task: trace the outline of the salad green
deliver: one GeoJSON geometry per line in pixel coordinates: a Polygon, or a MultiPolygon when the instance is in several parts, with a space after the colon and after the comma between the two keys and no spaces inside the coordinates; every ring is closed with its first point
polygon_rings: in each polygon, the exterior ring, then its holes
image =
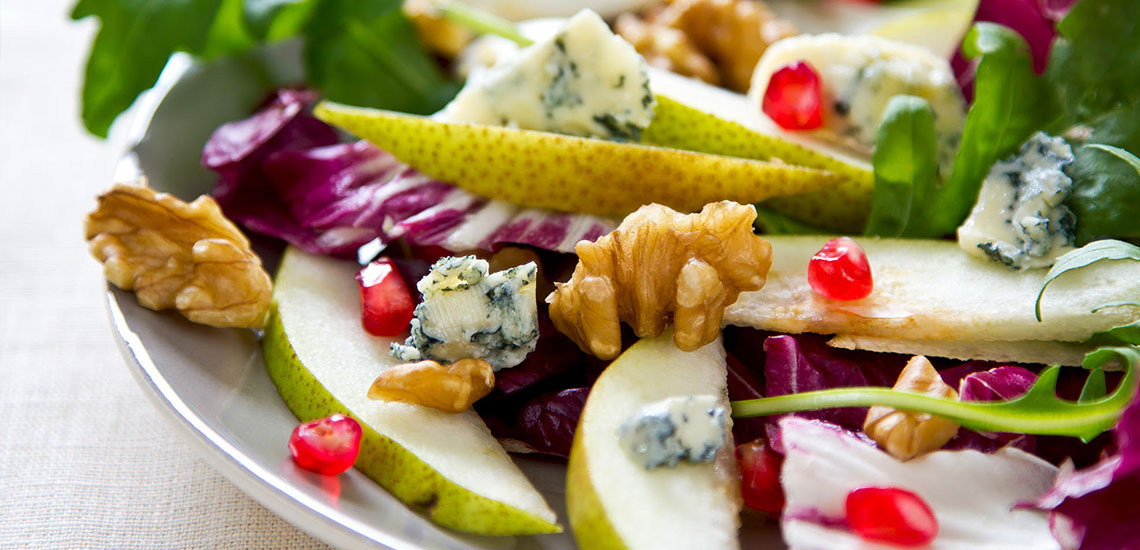
{"type": "MultiPolygon", "coordinates": [[[[992,163],[1010,154],[1033,133],[1040,130],[1066,136],[1074,145],[1076,160],[1068,170],[1076,188],[1066,204],[1075,214],[1078,243],[1086,243],[1098,237],[1140,238],[1140,176],[1131,151],[1140,150],[1140,116],[1140,74],[1138,70],[1140,6],[1127,0],[1080,1],[1059,24],[1047,70],[1037,76],[1026,40],[1008,27],[986,22],[975,23],[961,44],[964,56],[977,62],[973,103],[969,112],[952,173],[931,196],[912,196],[911,187],[888,183],[876,191],[878,203],[900,205],[917,201],[919,212],[931,214],[928,218],[910,215],[923,223],[909,224],[897,234],[897,212],[884,208],[873,211],[867,233],[913,237],[939,237],[952,232],[964,220],[992,163]]],[[[892,118],[885,118],[880,129],[880,144],[903,140],[914,130],[892,118]]],[[[906,150],[891,149],[874,157],[877,173],[895,165],[915,161],[906,150]]],[[[933,165],[933,155],[920,160],[933,165]]]]}
{"type": "Polygon", "coordinates": [[[330,100],[424,114],[436,111],[458,92],[458,85],[443,73],[418,40],[408,20],[402,14],[398,0],[79,0],[71,14],[73,21],[98,16],[101,27],[92,45],[86,67],[82,96],[82,116],[85,127],[93,134],[105,138],[114,119],[131,105],[137,96],[154,84],[171,54],[184,51],[205,60],[246,52],[259,44],[298,37],[305,40],[304,63],[307,82],[330,100]],[[380,85],[360,86],[361,82],[384,83],[380,85]]]}

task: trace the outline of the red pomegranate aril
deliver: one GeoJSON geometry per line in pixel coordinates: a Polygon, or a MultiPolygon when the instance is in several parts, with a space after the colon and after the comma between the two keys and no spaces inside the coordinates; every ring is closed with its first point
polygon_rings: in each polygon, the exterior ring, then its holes
{"type": "Polygon", "coordinates": [[[775,515],[781,512],[785,503],[785,497],[780,481],[780,475],[783,458],[772,450],[763,437],[737,446],[736,455],[740,466],[743,503],[750,508],[775,515]]]}
{"type": "Polygon", "coordinates": [[[415,305],[406,283],[393,262],[387,258],[381,258],[372,262],[357,273],[356,278],[361,297],[362,311],[362,325],[367,332],[375,336],[390,337],[399,335],[407,328],[413,316],[415,305]]]}
{"type": "Polygon", "coordinates": [[[917,547],[931,544],[938,532],[938,523],[930,508],[921,497],[909,491],[893,487],[867,487],[853,490],[848,494],[845,504],[848,524],[853,531],[865,539],[890,543],[896,545],[917,547]]]}
{"type": "Polygon", "coordinates": [[[289,447],[292,458],[297,465],[308,470],[327,475],[340,474],[353,466],[359,453],[362,429],[359,423],[352,418],[341,414],[335,414],[329,417],[299,424],[292,433],[289,439],[289,447]]]}
{"type": "Polygon", "coordinates": [[[871,269],[865,252],[857,242],[848,237],[838,237],[828,241],[809,261],[807,276],[809,284],[816,293],[828,299],[841,301],[856,300],[867,297],[873,291],[873,281],[871,269]]]}
{"type": "Polygon", "coordinates": [[[798,61],[780,68],[772,74],[762,101],[762,111],[782,128],[789,130],[806,130],[819,128],[822,123],[822,102],[820,81],[817,73],[810,65],[802,61],[798,61]]]}

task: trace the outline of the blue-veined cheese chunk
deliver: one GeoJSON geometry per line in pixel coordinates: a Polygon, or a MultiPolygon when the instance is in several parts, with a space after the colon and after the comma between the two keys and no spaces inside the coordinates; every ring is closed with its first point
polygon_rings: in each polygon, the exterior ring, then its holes
{"type": "Polygon", "coordinates": [[[486,360],[496,371],[517,365],[536,347],[539,332],[535,291],[537,267],[533,262],[495,273],[489,273],[489,263],[473,256],[442,258],[433,265],[430,272],[416,284],[424,301],[415,308],[410,330],[411,334],[404,344],[391,344],[392,355],[401,360],[411,362],[426,359],[448,362],[466,358],[480,358],[486,360]]]}
{"type": "Polygon", "coordinates": [[[766,50],[754,72],[749,94],[759,109],[773,73],[790,64],[803,61],[814,69],[820,80],[822,104],[822,128],[808,132],[813,138],[846,147],[857,152],[868,153],[873,150],[882,116],[891,98],[903,94],[925,98],[934,113],[938,152],[939,174],[948,177],[960,140],[966,112],[964,100],[948,62],[922,47],[873,36],[855,36],[830,34],[800,35],[777,41],[766,50]]]}
{"type": "Polygon", "coordinates": [[[553,36],[525,48],[512,57],[498,62],[489,70],[476,72],[457,96],[438,116],[448,121],[513,127],[587,137],[636,141],[652,120],[655,100],[650,90],[646,63],[631,45],[613,33],[595,12],[584,10],[568,20],[553,36]]]}
{"type": "Polygon", "coordinates": [[[724,445],[726,437],[725,407],[719,406],[715,395],[692,395],[672,397],[645,406],[629,417],[620,427],[618,435],[621,446],[630,458],[649,471],[663,466],[674,467],[684,460],[695,464],[712,462],[720,448],[724,445]]]}
{"type": "Polygon", "coordinates": [[[1075,216],[1063,203],[1072,192],[1073,182],[1062,169],[1074,160],[1073,152],[1064,139],[1037,132],[1022,146],[1018,153],[993,165],[982,185],[978,199],[970,215],[957,232],[959,244],[967,252],[992,259],[1017,270],[1051,266],[1059,256],[1073,249],[1075,245],[1075,216]]]}

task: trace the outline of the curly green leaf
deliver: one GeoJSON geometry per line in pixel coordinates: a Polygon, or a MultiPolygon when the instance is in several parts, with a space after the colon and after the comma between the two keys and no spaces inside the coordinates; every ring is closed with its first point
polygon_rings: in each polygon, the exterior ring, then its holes
{"type": "Polygon", "coordinates": [[[1107,240],[1095,241],[1080,248],[1067,253],[1058,258],[1053,266],[1046,275],[1045,281],[1037,297],[1035,304],[1035,314],[1038,322],[1042,322],[1041,309],[1041,300],[1048,286],[1055,280],[1067,272],[1086,267],[1098,262],[1108,260],[1131,260],[1140,261],[1140,247],[1118,240],[1107,240]]]}
{"type": "Polygon", "coordinates": [[[1012,401],[965,402],[879,387],[852,387],[808,392],[765,398],[732,402],[733,417],[742,418],[833,408],[880,406],[941,416],[958,423],[965,428],[981,431],[1073,436],[1088,441],[1115,425],[1124,409],[1136,395],[1140,358],[1140,347],[1103,347],[1087,355],[1082,366],[1092,372],[1115,360],[1126,366],[1127,373],[1112,394],[1093,399],[1098,392],[1098,381],[1090,382],[1085,400],[1078,402],[1063,400],[1056,396],[1056,388],[1061,366],[1052,366],[1043,371],[1028,392],[1012,401]]]}

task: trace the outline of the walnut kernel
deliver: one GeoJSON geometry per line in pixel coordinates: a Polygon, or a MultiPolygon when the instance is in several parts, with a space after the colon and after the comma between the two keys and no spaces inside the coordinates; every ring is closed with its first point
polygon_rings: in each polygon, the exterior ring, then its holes
{"type": "Polygon", "coordinates": [[[769,45],[783,38],[797,34],[795,27],[789,22],[775,16],[762,2],[755,0],[677,0],[664,9],[655,21],[659,24],[681,30],[695,43],[696,47],[715,63],[720,72],[720,78],[726,87],[741,92],[748,90],[755,67],[769,45]]]}
{"type": "Polygon", "coordinates": [[[704,53],[700,51],[688,36],[680,30],[662,25],[647,22],[631,13],[624,13],[615,22],[615,31],[632,45],[646,60],[649,65],[682,75],[695,77],[707,83],[716,85],[720,83],[720,75],[715,65],[704,53]]]}
{"type": "MultiPolygon", "coordinates": [[[[957,434],[959,427],[956,423],[930,414],[904,411],[882,406],[873,406],[868,412],[863,428],[864,432],[895,458],[905,460],[941,448],[957,434]]],[[[957,392],[943,381],[940,375],[925,356],[914,356],[902,371],[893,389],[951,399],[958,399],[957,392]]]]}
{"type": "Polygon", "coordinates": [[[145,307],[156,310],[174,308],[192,321],[212,326],[260,328],[270,304],[272,283],[246,238],[235,225],[226,218],[212,198],[203,196],[188,204],[175,197],[144,187],[118,184],[98,198],[98,207],[86,217],[86,235],[92,254],[103,264],[106,279],[119,288],[135,291],[138,302],[145,307]]]}
{"type": "Polygon", "coordinates": [[[396,366],[386,370],[374,381],[367,394],[368,399],[417,404],[450,413],[459,413],[468,409],[477,400],[487,395],[494,388],[495,380],[492,365],[481,359],[462,359],[446,365],[428,360],[396,366]]]}
{"type": "Polygon", "coordinates": [[[626,217],[617,229],[595,242],[582,241],[575,247],[580,260],[569,282],[556,285],[556,291],[548,297],[550,316],[556,327],[589,353],[606,360],[617,356],[621,350],[621,320],[629,324],[640,338],[660,335],[671,320],[674,324],[674,342],[681,350],[692,351],[717,339],[725,308],[735,302],[740,292],[761,289],[771,263],[771,245],[751,231],[756,214],[755,208],[724,200],[706,205],[700,213],[685,215],[658,204],[647,205],[626,217]]]}

